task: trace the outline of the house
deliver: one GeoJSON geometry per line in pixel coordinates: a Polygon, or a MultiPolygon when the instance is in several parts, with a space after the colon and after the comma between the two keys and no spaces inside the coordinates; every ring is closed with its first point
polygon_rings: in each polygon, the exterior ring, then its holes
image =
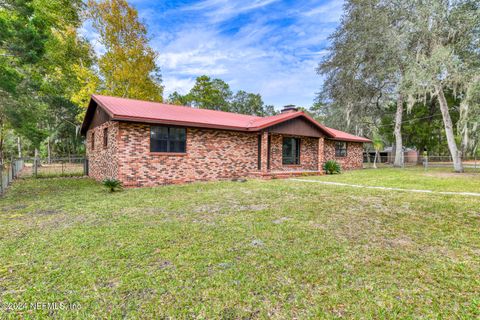
{"type": "MultiPolygon", "coordinates": [[[[395,159],[395,154],[394,147],[390,146],[385,148],[378,153],[377,163],[388,163],[393,164],[395,159]]],[[[421,163],[421,158],[418,151],[415,149],[403,147],[403,155],[405,164],[414,164],[421,163]]],[[[369,162],[367,161],[373,162],[375,157],[376,152],[371,150],[364,153],[364,162],[369,162]],[[369,158],[368,160],[367,155],[369,158]]]]}
{"type": "Polygon", "coordinates": [[[95,179],[114,178],[119,180],[126,186],[150,186],[163,184],[244,177],[280,177],[302,174],[322,174],[322,166],[326,160],[334,159],[341,163],[343,169],[351,169],[362,168],[363,143],[367,143],[371,140],[326,127],[316,121],[306,114],[290,106],[285,108],[279,115],[263,117],[239,114],[98,95],[92,95],[81,130],[86,139],[86,149],[89,162],[89,175],[95,179]]]}

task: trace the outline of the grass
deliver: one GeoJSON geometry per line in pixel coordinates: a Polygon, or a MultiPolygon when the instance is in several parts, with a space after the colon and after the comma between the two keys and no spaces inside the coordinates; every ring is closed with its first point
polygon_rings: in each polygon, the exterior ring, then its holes
{"type": "Polygon", "coordinates": [[[369,186],[379,186],[409,189],[423,189],[437,191],[466,192],[480,192],[480,171],[476,172],[472,170],[468,170],[464,173],[460,174],[452,172],[450,168],[431,168],[426,171],[421,167],[409,167],[404,169],[387,168],[375,169],[369,169],[350,171],[346,171],[339,175],[328,175],[313,177],[309,177],[306,179],[317,179],[323,181],[330,181],[346,183],[369,186]]]}
{"type": "MultiPolygon", "coordinates": [[[[61,163],[43,164],[37,168],[36,178],[43,178],[66,177],[80,177],[84,175],[84,167],[83,163],[71,163],[67,162],[65,163],[61,163]]],[[[27,163],[21,173],[21,177],[30,177],[34,176],[33,164],[27,163]]]]}
{"type": "MultiPolygon", "coordinates": [[[[78,304],[76,310],[33,310],[29,307],[8,312],[0,307],[0,318],[42,318],[49,316],[64,318],[171,318],[226,319],[355,318],[359,319],[450,318],[480,318],[480,199],[474,197],[413,194],[311,184],[288,180],[199,183],[155,188],[129,189],[116,193],[107,193],[100,184],[87,179],[25,179],[14,184],[0,201],[0,303],[4,303],[61,302],[78,304]]],[[[426,176],[421,172],[394,172],[409,184],[408,176],[417,177],[423,186],[456,189],[460,183],[475,189],[471,176],[448,179],[426,176]]],[[[367,170],[320,178],[372,183],[378,175],[385,184],[398,183],[387,179],[393,173],[388,170],[367,170]]]]}

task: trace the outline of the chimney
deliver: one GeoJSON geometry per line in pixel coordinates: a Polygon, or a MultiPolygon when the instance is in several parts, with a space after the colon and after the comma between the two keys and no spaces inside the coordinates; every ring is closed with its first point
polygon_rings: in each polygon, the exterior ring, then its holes
{"type": "Polygon", "coordinates": [[[298,111],[298,108],[294,105],[286,105],[286,107],[285,105],[281,111],[281,113],[294,112],[298,111]]]}

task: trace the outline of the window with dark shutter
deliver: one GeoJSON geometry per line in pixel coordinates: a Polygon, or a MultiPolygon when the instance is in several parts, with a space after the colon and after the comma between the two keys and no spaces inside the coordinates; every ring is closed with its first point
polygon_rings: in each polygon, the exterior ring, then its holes
{"type": "Polygon", "coordinates": [[[94,132],[92,132],[91,137],[91,149],[94,150],[95,142],[95,136],[94,132]]]}
{"type": "Polygon", "coordinates": [[[177,127],[155,126],[151,126],[150,131],[150,151],[153,152],[186,153],[186,129],[184,128],[177,127]]]}
{"type": "Polygon", "coordinates": [[[300,163],[300,139],[298,138],[286,137],[284,139],[283,137],[282,152],[282,163],[285,165],[299,165],[300,163]]]}
{"type": "Polygon", "coordinates": [[[347,155],[347,144],[346,142],[342,142],[338,141],[336,142],[335,143],[335,156],[338,157],[346,157],[347,155]]]}

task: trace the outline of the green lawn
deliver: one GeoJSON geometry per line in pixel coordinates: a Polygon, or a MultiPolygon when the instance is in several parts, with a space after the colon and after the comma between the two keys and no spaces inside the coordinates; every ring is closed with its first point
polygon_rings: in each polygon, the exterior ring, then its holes
{"type": "Polygon", "coordinates": [[[468,169],[465,173],[460,174],[452,172],[452,168],[429,168],[427,172],[421,166],[416,167],[411,167],[403,169],[386,168],[378,169],[368,169],[351,171],[347,171],[340,175],[327,175],[316,177],[307,177],[307,179],[317,179],[323,181],[331,181],[368,186],[379,186],[410,189],[423,189],[437,191],[466,192],[473,192],[480,193],[480,168],[476,172],[472,169],[468,169]]]}
{"type": "MultiPolygon", "coordinates": [[[[186,185],[126,190],[112,194],[105,192],[100,185],[88,179],[55,179],[23,180],[15,183],[0,201],[0,318],[40,318],[51,315],[61,318],[161,318],[230,319],[353,318],[366,319],[461,318],[480,318],[480,198],[359,189],[286,180],[199,183],[186,185]],[[32,302],[78,304],[75,310],[48,311],[21,307],[32,302]],[[5,312],[6,303],[16,303],[21,310],[5,312]]],[[[423,171],[363,170],[318,179],[433,189],[479,191],[479,179],[470,175],[448,178],[442,175],[424,175],[423,171]]]]}

